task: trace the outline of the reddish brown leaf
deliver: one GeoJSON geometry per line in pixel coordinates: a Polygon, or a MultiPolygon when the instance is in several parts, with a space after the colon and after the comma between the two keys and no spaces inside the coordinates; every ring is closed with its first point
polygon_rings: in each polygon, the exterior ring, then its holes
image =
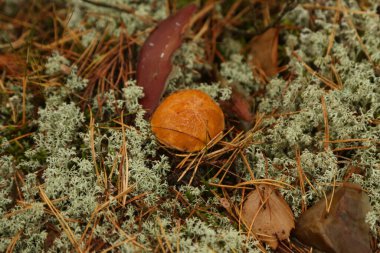
{"type": "Polygon", "coordinates": [[[277,74],[278,70],[278,65],[277,61],[278,55],[278,39],[279,29],[275,28],[271,28],[264,33],[254,38],[251,45],[252,65],[255,66],[258,71],[255,71],[255,74],[260,77],[271,77],[277,74]]]}
{"type": "Polygon", "coordinates": [[[240,119],[244,121],[249,123],[253,120],[253,116],[251,112],[251,104],[250,102],[244,94],[239,91],[236,87],[232,86],[232,91],[231,98],[227,101],[221,102],[221,105],[224,111],[230,114],[235,115],[240,119]]]}
{"type": "Polygon", "coordinates": [[[358,184],[346,183],[343,186],[336,189],[333,195],[331,192],[327,197],[327,201],[323,198],[304,213],[302,215],[297,224],[296,231],[297,238],[304,243],[329,253],[368,253],[372,252],[370,243],[371,239],[369,226],[365,221],[366,214],[370,211],[371,206],[367,195],[358,184]],[[327,210],[330,204],[329,213],[327,210]]]}
{"type": "Polygon", "coordinates": [[[15,54],[2,54],[4,55],[0,55],[0,71],[6,71],[7,76],[17,76],[22,75],[26,67],[26,63],[23,61],[21,57],[15,54]]]}
{"type": "Polygon", "coordinates": [[[196,10],[196,6],[192,4],[177,12],[176,14],[169,17],[158,24],[157,28],[153,31],[145,42],[140,52],[137,69],[137,84],[144,88],[144,97],[141,101],[143,108],[146,109],[149,116],[154,110],[158,104],[162,94],[165,88],[167,79],[172,69],[171,58],[176,49],[178,49],[182,42],[182,35],[191,17],[196,10]]]}
{"type": "Polygon", "coordinates": [[[243,207],[242,218],[247,227],[247,230],[252,232],[261,240],[268,244],[271,248],[275,249],[278,247],[279,241],[289,239],[290,231],[295,227],[293,214],[287,203],[277,191],[268,185],[260,185],[253,192],[248,195],[243,207]]]}

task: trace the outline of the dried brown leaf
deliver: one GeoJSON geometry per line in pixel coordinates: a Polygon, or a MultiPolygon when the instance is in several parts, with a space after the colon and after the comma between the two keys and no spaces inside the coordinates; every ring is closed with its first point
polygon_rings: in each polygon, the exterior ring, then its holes
{"type": "Polygon", "coordinates": [[[224,111],[232,115],[236,116],[240,119],[244,121],[249,123],[253,120],[253,116],[251,110],[251,104],[252,102],[240,91],[239,91],[237,87],[233,86],[232,87],[232,91],[231,98],[227,101],[220,102],[224,111]]]}
{"type": "Polygon", "coordinates": [[[252,192],[248,196],[243,206],[242,218],[249,231],[253,232],[258,238],[268,244],[271,248],[275,249],[278,247],[279,241],[284,240],[289,238],[290,232],[295,226],[293,213],[284,199],[273,187],[266,185],[260,185],[252,192]]]}
{"type": "Polygon", "coordinates": [[[277,60],[278,56],[278,41],[279,29],[275,28],[271,28],[264,33],[255,37],[252,42],[251,47],[251,51],[252,59],[251,64],[259,71],[255,71],[257,76],[266,78],[267,77],[271,77],[277,74],[278,70],[278,64],[277,60]]]}

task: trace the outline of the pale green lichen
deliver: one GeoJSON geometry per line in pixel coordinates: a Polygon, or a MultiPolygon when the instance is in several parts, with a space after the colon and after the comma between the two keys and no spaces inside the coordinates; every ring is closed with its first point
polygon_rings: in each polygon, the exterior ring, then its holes
{"type": "Polygon", "coordinates": [[[217,101],[222,100],[220,101],[224,101],[230,99],[232,91],[230,86],[224,87],[223,87],[218,83],[207,84],[205,83],[202,83],[198,84],[194,84],[189,87],[191,88],[202,91],[209,95],[212,98],[217,101]]]}
{"type": "Polygon", "coordinates": [[[132,80],[131,80],[126,83],[127,88],[123,88],[123,95],[125,103],[126,108],[129,113],[136,113],[140,108],[141,110],[141,106],[138,102],[140,98],[141,99],[144,96],[142,87],[136,85],[136,81],[132,80]]]}
{"type": "MultiPolygon", "coordinates": [[[[337,60],[335,66],[343,85],[342,89],[326,91],[323,84],[317,77],[313,76],[290,54],[291,60],[289,64],[294,71],[300,75],[288,85],[280,79],[272,79],[267,88],[267,92],[265,97],[259,101],[259,111],[270,113],[285,114],[279,118],[267,120],[266,125],[275,125],[258,136],[265,144],[257,148],[251,147],[248,153],[254,157],[253,165],[256,169],[255,174],[259,177],[264,177],[265,170],[263,156],[267,158],[269,176],[290,183],[295,182],[297,176],[296,159],[295,149],[301,149],[301,165],[311,181],[317,186],[317,192],[307,187],[306,196],[301,196],[299,189],[282,191],[296,215],[300,213],[300,204],[303,199],[309,205],[321,197],[321,191],[328,191],[333,180],[342,181],[350,166],[358,166],[365,172],[365,176],[353,175],[354,181],[360,183],[369,194],[372,204],[373,210],[368,217],[375,235],[378,228],[380,214],[378,205],[379,187],[374,184],[379,164],[379,157],[375,141],[380,133],[379,125],[370,123],[379,116],[380,104],[380,79],[376,76],[373,65],[358,55],[362,48],[353,35],[352,29],[344,20],[341,26],[335,26],[337,38],[344,38],[341,43],[335,42],[332,48],[332,55],[337,60]],[[329,144],[329,149],[325,151],[323,142],[325,137],[322,98],[325,100],[328,117],[329,133],[330,140],[365,139],[358,142],[329,144]],[[338,158],[333,150],[350,147],[351,146],[365,146],[364,149],[354,149],[346,154],[352,159],[351,163],[338,158]],[[280,173],[276,166],[281,166],[284,170],[280,173]]],[[[331,77],[331,57],[317,57],[325,55],[332,26],[328,26],[325,12],[317,11],[317,25],[320,30],[314,31],[303,29],[298,39],[293,35],[288,36],[290,45],[307,63],[318,66],[320,74],[331,77]]],[[[374,17],[370,22],[376,23],[378,17],[374,17]]]]}
{"type": "Polygon", "coordinates": [[[244,60],[242,55],[238,54],[232,54],[230,60],[225,62],[221,64],[220,72],[223,78],[225,78],[230,84],[236,83],[240,84],[246,92],[251,92],[258,89],[258,84],[254,79],[252,70],[248,63],[244,60]]]}
{"type": "Polygon", "coordinates": [[[181,46],[175,53],[173,57],[173,68],[168,78],[167,83],[167,93],[170,93],[174,91],[188,88],[193,86],[197,86],[202,75],[202,72],[210,71],[210,65],[202,59],[206,58],[205,57],[205,50],[203,46],[204,42],[200,41],[197,42],[192,41],[188,42],[183,42],[181,46]]]}
{"type": "MultiPolygon", "coordinates": [[[[109,31],[117,37],[123,29],[129,34],[133,34],[140,31],[147,29],[152,23],[149,18],[160,20],[166,16],[165,8],[165,4],[156,4],[151,0],[141,3],[131,0],[94,1],[91,3],[80,0],[79,1],[73,0],[66,2],[74,9],[68,26],[72,28],[79,27],[91,26],[100,32],[109,31]],[[134,10],[134,13],[123,11],[123,6],[127,9],[134,10]],[[109,6],[104,6],[104,4],[109,6]]],[[[146,36],[146,34],[142,34],[142,36],[146,36]]]]}
{"type": "Polygon", "coordinates": [[[70,61],[56,51],[54,51],[52,55],[48,58],[46,63],[45,65],[46,71],[45,69],[46,74],[51,75],[56,74],[60,72],[62,68],[62,65],[67,66],[70,64],[70,61]]]}
{"type": "Polygon", "coordinates": [[[45,72],[49,75],[57,75],[66,72],[62,70],[64,69],[69,71],[60,82],[61,85],[58,87],[49,87],[44,90],[48,103],[53,104],[57,106],[61,104],[67,98],[74,95],[88,86],[88,80],[78,76],[78,68],[74,65],[70,66],[70,61],[56,51],[54,51],[52,55],[48,57],[47,61],[45,65],[45,72]]]}

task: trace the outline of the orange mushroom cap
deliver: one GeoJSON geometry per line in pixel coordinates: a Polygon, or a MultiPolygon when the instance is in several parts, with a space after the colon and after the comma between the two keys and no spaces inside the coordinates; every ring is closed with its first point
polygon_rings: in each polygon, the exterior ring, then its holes
{"type": "Polygon", "coordinates": [[[152,116],[151,123],[152,130],[161,143],[171,148],[186,152],[193,152],[198,151],[205,147],[207,143],[224,129],[224,114],[218,105],[214,102],[212,98],[205,93],[197,90],[182,90],[174,93],[167,97],[158,107],[152,116]]]}

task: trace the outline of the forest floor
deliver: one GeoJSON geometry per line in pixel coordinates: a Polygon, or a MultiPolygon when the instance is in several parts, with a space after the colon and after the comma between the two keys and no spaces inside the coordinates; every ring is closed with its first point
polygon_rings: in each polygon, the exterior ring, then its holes
{"type": "MultiPolygon", "coordinates": [[[[0,0],[0,252],[309,252],[313,249],[329,252],[380,252],[380,4],[375,0],[321,0],[317,1],[227,0],[146,0],[65,0],[0,0]],[[171,145],[159,136],[151,119],[151,112],[169,95],[187,89],[202,91],[222,113],[224,123],[215,123],[224,131],[211,135],[209,117],[198,123],[198,114],[180,124],[181,116],[172,118],[173,129],[179,133],[171,145]],[[204,137],[189,137],[201,143],[201,149],[188,151],[195,146],[175,128],[176,124],[189,125],[204,137]]],[[[193,104],[188,96],[179,102],[193,104]]]]}

